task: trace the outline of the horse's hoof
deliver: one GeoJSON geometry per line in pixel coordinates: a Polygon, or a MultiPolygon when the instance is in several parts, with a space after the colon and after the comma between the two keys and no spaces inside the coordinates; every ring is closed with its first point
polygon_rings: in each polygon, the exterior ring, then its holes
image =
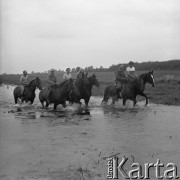
{"type": "Polygon", "coordinates": [[[101,104],[101,106],[105,104],[105,101],[102,101],[101,104]]]}
{"type": "Polygon", "coordinates": [[[19,112],[23,110],[19,107],[17,107],[17,112],[19,112]]]}

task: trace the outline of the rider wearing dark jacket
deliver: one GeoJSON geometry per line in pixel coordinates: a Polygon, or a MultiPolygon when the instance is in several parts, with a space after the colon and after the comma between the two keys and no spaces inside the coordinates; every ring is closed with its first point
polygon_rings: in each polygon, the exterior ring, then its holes
{"type": "Polygon", "coordinates": [[[52,92],[53,90],[53,86],[57,84],[57,80],[54,74],[54,71],[56,70],[52,69],[51,68],[50,73],[47,78],[47,83],[49,92],[48,95],[48,99],[47,100],[50,105],[52,92]]]}
{"type": "Polygon", "coordinates": [[[116,80],[115,78],[116,86],[116,94],[119,99],[120,97],[120,95],[119,94],[122,89],[123,83],[125,83],[127,81],[124,69],[124,66],[121,64],[118,69],[115,73],[116,80]]]}
{"type": "Polygon", "coordinates": [[[24,70],[22,76],[20,78],[20,85],[21,89],[22,97],[24,97],[26,93],[26,88],[29,83],[29,81],[28,74],[26,70],[24,70]]]}
{"type": "Polygon", "coordinates": [[[124,83],[122,82],[126,81],[126,77],[123,65],[120,65],[118,71],[115,72],[116,80],[115,79],[117,85],[119,83],[124,83]]]}

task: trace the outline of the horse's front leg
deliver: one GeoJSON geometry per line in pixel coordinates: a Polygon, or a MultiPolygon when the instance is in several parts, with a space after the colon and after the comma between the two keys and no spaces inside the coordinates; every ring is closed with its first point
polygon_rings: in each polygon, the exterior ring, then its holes
{"type": "Polygon", "coordinates": [[[82,103],[81,103],[80,99],[76,98],[74,101],[74,102],[79,104],[81,106],[82,103]]]}
{"type": "Polygon", "coordinates": [[[136,97],[136,96],[135,94],[133,101],[133,104],[134,108],[137,102],[136,97]]]}
{"type": "Polygon", "coordinates": [[[46,104],[45,107],[48,108],[49,104],[46,100],[46,104]]]}
{"type": "Polygon", "coordinates": [[[85,105],[88,106],[89,101],[89,98],[84,100],[85,101],[85,105]]]}
{"type": "Polygon", "coordinates": [[[113,96],[112,98],[112,102],[111,105],[114,106],[117,96],[113,96]]]}
{"type": "Polygon", "coordinates": [[[138,94],[146,98],[146,107],[148,103],[148,96],[147,98],[146,94],[143,93],[145,92],[141,92],[138,94]]]}
{"type": "Polygon", "coordinates": [[[57,108],[57,104],[55,102],[54,104],[54,110],[58,109],[57,108]]]}
{"type": "Polygon", "coordinates": [[[63,107],[66,108],[66,102],[65,100],[62,104],[63,107]]]}
{"type": "MultiPolygon", "coordinates": [[[[28,96],[32,98],[30,100],[30,104],[33,104],[35,97],[35,93],[34,93],[30,96],[28,96]],[[31,97],[31,96],[32,96],[33,97],[31,97]]],[[[26,101],[27,100],[28,102],[28,99],[24,100],[26,101]]]]}
{"type": "Polygon", "coordinates": [[[123,106],[125,106],[126,100],[128,99],[124,98],[123,99],[123,106]]]}

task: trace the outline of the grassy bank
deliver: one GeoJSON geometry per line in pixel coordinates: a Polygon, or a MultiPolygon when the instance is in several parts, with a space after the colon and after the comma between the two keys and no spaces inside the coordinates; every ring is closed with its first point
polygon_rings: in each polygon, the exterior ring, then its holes
{"type": "MultiPolygon", "coordinates": [[[[146,86],[145,93],[148,97],[149,98],[149,102],[158,104],[173,105],[180,105],[180,83],[175,81],[171,82],[156,82],[156,83],[155,87],[151,87],[153,86],[147,84],[146,86]]],[[[100,84],[102,85],[98,88],[94,87],[93,90],[93,95],[98,96],[103,96],[103,94],[104,90],[107,85],[105,84],[100,84]]],[[[137,96],[137,100],[139,101],[144,100],[145,102],[145,98],[141,97],[142,96],[137,96]]]]}
{"type": "MultiPolygon", "coordinates": [[[[146,87],[145,92],[149,98],[150,102],[159,104],[174,105],[180,105],[180,72],[179,70],[173,71],[175,70],[156,70],[158,71],[154,71],[154,76],[156,84],[154,88],[147,84],[146,87]]],[[[99,88],[95,87],[93,87],[93,95],[96,96],[102,96],[104,92],[105,87],[110,84],[114,84],[115,77],[114,72],[97,72],[95,73],[100,83],[100,87],[99,88]]],[[[14,84],[18,84],[19,82],[20,75],[1,75],[1,80],[3,83],[14,84]]],[[[37,76],[42,80],[44,87],[46,84],[46,80],[47,74],[43,73],[38,73],[40,74],[30,74],[29,77],[31,79],[35,78],[37,76]]],[[[56,73],[57,78],[60,83],[61,83],[63,74],[61,73],[56,73]]],[[[136,73],[139,75],[146,72],[140,71],[136,73]]],[[[139,96],[138,96],[137,99],[140,100],[145,100],[139,96]]],[[[90,72],[88,76],[92,75],[94,73],[90,72]]],[[[73,77],[75,77],[75,74],[72,74],[73,77]]]]}
{"type": "MultiPolygon", "coordinates": [[[[152,85],[146,84],[146,86],[145,93],[146,93],[148,97],[150,102],[159,104],[172,105],[180,105],[180,71],[167,70],[169,71],[157,70],[159,71],[154,71],[154,76],[156,84],[155,87],[150,86],[152,85]]],[[[109,84],[113,84],[114,82],[115,77],[113,72],[104,73],[103,72],[99,73],[96,73],[101,85],[100,88],[93,87],[93,94],[96,95],[101,95],[102,97],[105,87],[109,84]]],[[[138,96],[137,99],[138,101],[142,100],[146,100],[142,97],[138,96]]],[[[139,75],[146,72],[142,71],[139,71],[138,74],[139,75]]]]}

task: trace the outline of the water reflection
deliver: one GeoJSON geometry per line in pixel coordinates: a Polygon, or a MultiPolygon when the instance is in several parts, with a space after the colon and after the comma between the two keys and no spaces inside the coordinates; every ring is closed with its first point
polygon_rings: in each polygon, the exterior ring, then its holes
{"type": "Polygon", "coordinates": [[[16,167],[18,171],[26,172],[32,168],[41,173],[48,167],[52,167],[53,171],[60,168],[66,169],[69,164],[75,165],[80,164],[87,169],[99,171],[100,165],[104,164],[105,168],[102,174],[107,174],[106,159],[111,155],[118,154],[136,158],[134,162],[144,162],[148,163],[155,162],[153,158],[159,158],[164,161],[173,162],[179,161],[179,148],[180,136],[178,136],[180,125],[179,120],[180,114],[179,107],[156,105],[151,105],[148,107],[144,107],[144,103],[138,103],[137,107],[133,108],[131,104],[123,107],[121,102],[114,107],[109,106],[100,106],[101,98],[92,97],[88,109],[83,106],[79,109],[75,106],[68,106],[65,110],[59,106],[58,111],[54,111],[52,106],[48,109],[42,109],[36,97],[35,105],[31,106],[24,104],[14,106],[13,98],[9,87],[8,92],[4,93],[0,92],[1,105],[0,133],[1,162],[3,168],[1,172],[6,173],[8,168],[10,172],[12,168],[16,167]],[[88,165],[93,163],[93,166],[88,165]],[[98,163],[94,165],[97,161],[98,163]]]}

